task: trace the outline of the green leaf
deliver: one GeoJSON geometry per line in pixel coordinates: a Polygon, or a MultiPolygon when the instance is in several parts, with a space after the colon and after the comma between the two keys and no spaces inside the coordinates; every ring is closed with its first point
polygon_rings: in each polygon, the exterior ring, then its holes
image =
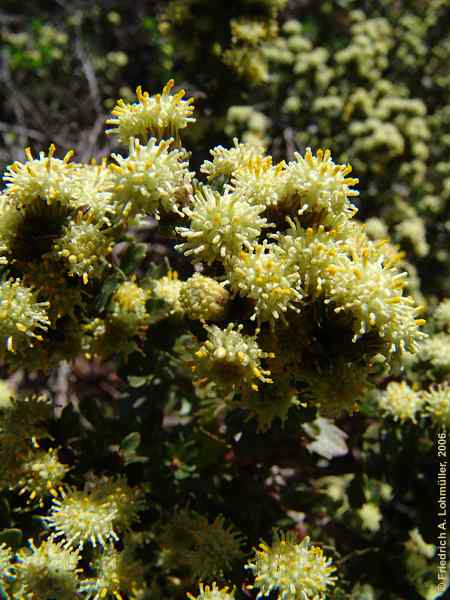
{"type": "Polygon", "coordinates": [[[8,500],[5,498],[0,498],[0,524],[2,525],[6,525],[10,523],[11,514],[10,507],[8,500]]]}
{"type": "Polygon", "coordinates": [[[10,547],[11,549],[16,550],[22,545],[23,535],[21,529],[12,528],[10,529],[5,529],[0,532],[0,545],[3,543],[10,547]]]}
{"type": "Polygon", "coordinates": [[[150,375],[140,376],[129,375],[127,379],[130,386],[130,387],[134,388],[138,388],[142,387],[151,383],[154,378],[154,374],[148,374],[150,375]]]}
{"type": "Polygon", "coordinates": [[[103,284],[101,289],[99,293],[96,305],[96,310],[101,311],[105,309],[111,297],[118,285],[118,281],[117,281],[116,277],[112,276],[107,278],[103,284]]]}
{"type": "Polygon", "coordinates": [[[126,454],[131,453],[135,453],[140,445],[141,441],[141,435],[137,432],[132,432],[125,437],[122,441],[120,445],[120,449],[126,454]]]}
{"type": "Polygon", "coordinates": [[[127,249],[121,261],[121,268],[124,273],[128,275],[135,272],[140,262],[145,258],[147,251],[147,245],[143,243],[137,243],[135,244],[130,244],[127,249]]]}

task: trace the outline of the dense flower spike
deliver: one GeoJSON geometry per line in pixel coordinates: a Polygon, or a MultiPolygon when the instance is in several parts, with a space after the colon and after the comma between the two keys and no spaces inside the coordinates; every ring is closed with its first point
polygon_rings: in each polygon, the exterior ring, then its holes
{"type": "Polygon", "coordinates": [[[411,297],[402,294],[407,274],[399,270],[395,264],[396,257],[384,252],[383,243],[369,241],[357,226],[347,231],[353,235],[346,240],[340,240],[337,232],[333,230],[328,232],[321,226],[316,230],[309,228],[305,232],[298,221],[291,223],[291,228],[286,235],[280,238],[280,244],[287,252],[294,264],[299,264],[306,272],[303,278],[306,289],[315,297],[323,297],[325,303],[333,303],[336,313],[351,313],[354,320],[353,327],[355,340],[371,331],[375,331],[383,343],[386,354],[402,353],[406,350],[417,350],[419,340],[425,336],[419,329],[425,320],[416,318],[419,311],[411,297]]]}
{"type": "Polygon", "coordinates": [[[177,249],[183,252],[187,256],[192,256],[195,261],[204,261],[210,264],[217,260],[226,260],[238,254],[242,248],[250,248],[252,243],[256,241],[263,229],[268,226],[265,218],[260,216],[264,209],[264,205],[250,204],[239,195],[227,189],[223,195],[208,188],[204,187],[201,192],[196,193],[191,206],[184,207],[183,211],[190,220],[189,227],[178,227],[177,231],[186,241],[178,245],[177,249]]]}
{"type": "Polygon", "coordinates": [[[437,307],[433,314],[433,318],[437,326],[441,330],[446,331],[450,334],[450,299],[444,299],[437,307]]]}
{"type": "Polygon", "coordinates": [[[64,537],[64,545],[81,548],[88,543],[95,547],[99,545],[105,547],[110,543],[119,538],[117,533],[127,531],[138,518],[138,513],[145,508],[141,490],[129,487],[123,478],[111,479],[95,480],[85,491],[69,488],[61,491],[62,498],[54,499],[50,515],[47,519],[49,526],[55,530],[56,537],[64,537]]]}
{"type": "Polygon", "coordinates": [[[255,555],[252,561],[248,563],[246,568],[252,571],[255,577],[254,587],[259,590],[257,598],[269,596],[273,590],[278,591],[281,600],[324,600],[329,587],[333,585],[336,577],[331,574],[337,569],[331,565],[332,561],[325,557],[321,548],[311,545],[308,537],[298,543],[293,533],[284,534],[276,532],[274,536],[273,545],[269,546],[262,542],[255,551],[255,555]]]}
{"type": "Polygon", "coordinates": [[[272,165],[272,157],[267,157],[256,156],[239,165],[233,172],[231,180],[231,184],[235,192],[240,195],[252,204],[258,204],[262,203],[267,207],[273,207],[277,205],[286,192],[287,179],[285,175],[285,165],[284,161],[276,165],[272,165]]]}
{"type": "Polygon", "coordinates": [[[190,98],[184,101],[185,91],[181,90],[172,96],[171,91],[174,84],[174,80],[169,80],[162,93],[151,96],[146,92],[142,92],[140,85],[136,90],[137,102],[131,105],[127,104],[120,99],[112,112],[114,118],[108,120],[107,124],[115,126],[105,132],[116,134],[121,143],[128,144],[131,138],[138,138],[144,143],[153,136],[160,140],[169,137],[179,138],[179,131],[196,120],[192,115],[194,108],[192,104],[194,100],[190,98]]]}
{"type": "Polygon", "coordinates": [[[30,539],[30,549],[21,549],[17,555],[17,580],[16,585],[18,589],[17,597],[24,597],[33,600],[53,600],[57,598],[63,600],[74,600],[79,584],[79,574],[82,570],[78,568],[79,556],[78,551],[65,548],[60,544],[51,539],[42,542],[37,548],[30,539]]]}

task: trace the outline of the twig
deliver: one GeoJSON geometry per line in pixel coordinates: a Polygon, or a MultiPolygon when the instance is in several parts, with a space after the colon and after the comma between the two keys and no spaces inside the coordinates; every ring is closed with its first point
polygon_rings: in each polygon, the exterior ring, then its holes
{"type": "Polygon", "coordinates": [[[90,95],[96,111],[97,115],[101,115],[102,111],[101,98],[97,79],[91,63],[82,46],[79,34],[78,33],[75,43],[75,51],[76,55],[79,60],[88,85],[90,95]]]}

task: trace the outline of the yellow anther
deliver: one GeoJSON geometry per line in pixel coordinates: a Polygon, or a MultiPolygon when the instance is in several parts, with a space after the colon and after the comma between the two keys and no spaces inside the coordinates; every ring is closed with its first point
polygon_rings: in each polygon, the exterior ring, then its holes
{"type": "Polygon", "coordinates": [[[170,79],[163,88],[163,90],[162,94],[165,96],[169,95],[174,85],[174,80],[172,79],[170,79]]]}

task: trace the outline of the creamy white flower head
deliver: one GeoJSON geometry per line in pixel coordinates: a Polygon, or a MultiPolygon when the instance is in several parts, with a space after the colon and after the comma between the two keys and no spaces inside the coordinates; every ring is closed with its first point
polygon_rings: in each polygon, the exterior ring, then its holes
{"type": "Polygon", "coordinates": [[[259,237],[263,228],[268,227],[267,219],[260,216],[264,210],[265,206],[251,204],[227,188],[223,195],[204,186],[201,191],[195,194],[192,204],[182,210],[190,220],[189,227],[178,227],[177,231],[186,241],[180,244],[176,248],[187,256],[192,255],[196,262],[204,261],[210,264],[217,260],[225,261],[239,254],[243,248],[250,248],[252,243],[259,237]]]}
{"type": "Polygon", "coordinates": [[[80,165],[78,169],[73,172],[67,185],[74,202],[88,214],[90,219],[104,224],[110,226],[114,217],[118,214],[120,208],[113,193],[116,182],[116,176],[107,165],[105,160],[100,164],[92,164],[80,165]]]}
{"type": "Polygon", "coordinates": [[[409,420],[415,423],[417,414],[423,406],[424,402],[423,397],[405,382],[390,382],[386,389],[381,395],[379,399],[379,405],[384,414],[392,417],[396,421],[404,422],[409,420]]]}
{"type": "Polygon", "coordinates": [[[373,502],[365,502],[358,510],[358,514],[361,519],[363,528],[371,532],[375,532],[379,530],[382,519],[382,515],[380,510],[377,504],[373,502]]]}
{"type": "Polygon", "coordinates": [[[117,287],[111,299],[111,302],[108,310],[110,322],[132,335],[144,330],[148,324],[149,316],[146,310],[146,302],[150,292],[142,288],[133,281],[125,281],[117,287]]]}
{"type": "Polygon", "coordinates": [[[209,151],[213,158],[213,161],[205,161],[200,168],[201,172],[206,174],[209,182],[221,176],[228,178],[241,166],[245,165],[248,161],[258,157],[263,157],[263,150],[260,145],[241,143],[238,142],[237,138],[233,138],[233,147],[228,149],[218,146],[209,151]]]}
{"type": "Polygon", "coordinates": [[[298,153],[294,154],[295,160],[288,164],[286,170],[286,187],[285,196],[280,202],[279,207],[289,214],[301,216],[302,221],[309,220],[309,224],[317,224],[334,225],[341,220],[349,220],[358,210],[348,199],[359,195],[358,191],[350,188],[357,183],[358,179],[346,177],[352,170],[351,165],[337,165],[332,161],[330,151],[318,149],[316,157],[312,154],[311,149],[307,148],[304,158],[298,153]]]}
{"type": "Polygon", "coordinates": [[[183,314],[183,308],[180,302],[180,294],[183,284],[183,282],[179,280],[177,271],[169,270],[166,276],[154,281],[153,286],[153,293],[156,298],[164,301],[168,306],[169,314],[173,315],[176,314],[183,314]]]}
{"type": "Polygon", "coordinates": [[[230,592],[228,587],[219,588],[216,582],[213,582],[211,586],[199,583],[199,593],[195,596],[189,593],[187,595],[190,600],[234,600],[235,596],[234,593],[234,589],[230,592]]]}
{"type": "Polygon", "coordinates": [[[262,204],[268,207],[276,205],[283,196],[285,192],[286,178],[284,175],[285,165],[284,161],[274,166],[271,157],[264,157],[256,156],[241,164],[233,173],[231,184],[234,191],[249,202],[253,204],[262,204]]]}
{"type": "Polygon", "coordinates": [[[89,542],[94,548],[98,545],[105,547],[110,543],[119,539],[118,533],[129,530],[131,525],[138,519],[138,513],[145,508],[142,492],[139,488],[131,488],[122,476],[115,479],[107,478],[94,480],[84,491],[69,487],[61,491],[62,498],[54,498],[50,514],[46,519],[50,527],[55,530],[55,538],[64,537],[64,546],[81,548],[89,542]]]}
{"type": "Polygon", "coordinates": [[[424,221],[418,217],[414,217],[412,218],[406,219],[396,225],[395,229],[396,237],[400,240],[408,242],[412,247],[416,255],[420,257],[426,256],[429,251],[429,246],[426,239],[426,227],[424,221]]]}
{"type": "Polygon", "coordinates": [[[258,390],[257,381],[272,383],[269,370],[264,369],[261,364],[261,360],[274,357],[272,353],[265,352],[259,346],[256,338],[242,333],[243,325],[241,324],[236,327],[234,323],[229,323],[226,328],[222,329],[215,325],[204,325],[207,335],[206,341],[197,345],[197,349],[191,358],[190,363],[192,371],[196,377],[195,383],[202,386],[210,380],[223,389],[229,391],[236,391],[247,388],[258,390]]]}
{"type": "Polygon", "coordinates": [[[433,318],[435,322],[439,329],[446,331],[450,333],[450,299],[446,298],[438,305],[433,314],[433,318]]]}
{"type": "Polygon", "coordinates": [[[89,278],[98,278],[102,274],[104,270],[110,266],[106,259],[112,249],[111,240],[101,228],[98,224],[82,221],[79,222],[72,220],[64,227],[62,236],[57,241],[54,245],[52,251],[56,256],[65,259],[68,265],[67,271],[70,276],[77,276],[82,278],[84,284],[88,283],[89,278]]]}
{"type": "Polygon", "coordinates": [[[193,174],[189,172],[186,151],[172,148],[173,139],[158,142],[153,138],[145,145],[141,145],[138,139],[133,138],[130,142],[129,153],[127,157],[116,154],[111,155],[117,163],[110,166],[116,175],[115,191],[118,200],[124,208],[125,214],[133,214],[139,212],[158,217],[160,209],[181,214],[179,206],[180,198],[187,195],[193,174]]]}
{"type": "Polygon", "coordinates": [[[336,230],[327,231],[323,225],[316,228],[309,227],[305,229],[301,225],[298,218],[292,219],[287,216],[287,221],[290,227],[284,235],[276,234],[276,238],[281,248],[286,252],[287,260],[298,268],[302,281],[302,288],[312,298],[325,297],[331,283],[331,270],[337,256],[346,254],[346,246],[343,240],[338,238],[336,230]]]}
{"type": "Polygon", "coordinates": [[[121,551],[111,547],[96,557],[92,562],[95,569],[96,576],[93,578],[85,579],[81,582],[80,591],[84,592],[86,600],[103,600],[106,598],[114,598],[122,600],[125,596],[136,599],[136,593],[144,586],[144,578],[145,568],[144,564],[134,558],[129,548],[125,547],[125,549],[121,551]]]}
{"type": "Polygon", "coordinates": [[[183,99],[186,93],[183,89],[175,94],[170,93],[175,83],[171,78],[164,87],[162,94],[157,94],[150,96],[148,92],[143,92],[141,86],[136,89],[136,94],[138,101],[133,104],[128,104],[122,100],[118,101],[112,112],[113,118],[106,121],[107,125],[114,125],[114,128],[105,130],[107,134],[115,133],[122,144],[128,144],[131,138],[137,138],[144,143],[153,136],[160,140],[169,137],[178,138],[180,130],[195,122],[195,118],[191,115],[194,111],[193,98],[183,99]]]}
{"type": "Polygon", "coordinates": [[[450,426],[450,386],[448,382],[445,382],[441,384],[431,387],[428,392],[423,393],[422,397],[425,404],[425,411],[431,418],[434,423],[439,426],[449,428],[450,426]]]}
{"type": "Polygon", "coordinates": [[[278,246],[274,244],[263,243],[251,247],[249,251],[243,251],[227,266],[227,278],[233,291],[244,297],[248,298],[254,302],[254,312],[251,318],[260,322],[267,321],[274,322],[290,309],[299,312],[298,305],[303,296],[300,290],[300,277],[298,265],[288,259],[287,254],[278,246]]]}
{"type": "Polygon", "coordinates": [[[246,568],[251,570],[256,578],[253,586],[259,590],[257,598],[267,597],[276,589],[280,600],[325,600],[325,593],[330,586],[334,585],[336,577],[331,574],[337,569],[332,564],[332,560],[325,557],[320,547],[311,545],[308,537],[299,542],[291,532],[286,534],[275,532],[273,543],[271,547],[262,542],[259,546],[252,561],[247,564],[246,568]]]}
{"type": "Polygon", "coordinates": [[[354,341],[369,331],[375,331],[383,343],[385,352],[402,354],[407,350],[417,351],[418,343],[426,335],[418,329],[426,321],[417,318],[417,313],[421,310],[410,296],[403,295],[403,289],[407,275],[392,264],[393,258],[386,257],[382,252],[382,247],[369,241],[362,236],[349,246],[347,255],[339,254],[334,263],[327,268],[332,277],[327,302],[333,302],[336,306],[335,312],[350,311],[354,317],[354,341]]]}
{"type": "Polygon", "coordinates": [[[118,101],[112,112],[114,118],[107,120],[107,124],[115,126],[111,129],[106,130],[106,134],[116,134],[121,143],[126,144],[133,138],[137,138],[144,143],[153,136],[160,140],[169,137],[179,138],[179,130],[196,121],[192,114],[194,110],[193,104],[194,98],[183,99],[186,93],[183,89],[173,95],[171,93],[174,83],[172,79],[164,86],[162,94],[150,95],[146,92],[142,92],[140,85],[136,90],[137,102],[130,105],[121,100],[118,101]]]}
{"type": "Polygon", "coordinates": [[[77,170],[78,166],[69,162],[73,155],[73,151],[68,152],[62,160],[53,157],[56,151],[55,145],[51,144],[47,157],[44,152],[40,152],[38,158],[34,158],[29,147],[25,149],[27,161],[23,163],[17,161],[8,166],[3,179],[7,184],[6,193],[12,200],[17,207],[24,207],[38,203],[51,204],[57,201],[65,205],[72,205],[74,200],[71,191],[71,175],[77,170]]]}
{"type": "Polygon", "coordinates": [[[59,461],[57,452],[53,447],[48,450],[33,449],[25,459],[21,465],[17,476],[16,487],[19,491],[19,495],[26,494],[31,502],[37,500],[42,507],[43,505],[43,497],[50,495],[57,496],[57,490],[69,469],[69,467],[59,461]]]}
{"type": "Polygon", "coordinates": [[[441,332],[430,336],[421,343],[417,352],[408,358],[412,364],[423,363],[430,363],[431,366],[438,371],[444,374],[450,373],[450,334],[441,332]]]}
{"type": "Polygon", "coordinates": [[[0,283],[0,337],[3,343],[0,349],[0,356],[6,351],[15,352],[23,348],[32,347],[36,341],[42,341],[41,333],[46,330],[50,323],[47,313],[49,302],[37,302],[37,293],[31,289],[22,285],[19,279],[10,279],[0,283]]]}
{"type": "Polygon", "coordinates": [[[51,600],[55,598],[62,600],[71,600],[75,597],[78,590],[80,569],[77,567],[80,557],[77,550],[69,549],[51,539],[43,541],[37,548],[32,540],[29,540],[30,549],[22,549],[17,553],[16,582],[19,591],[18,598],[38,598],[44,600],[51,600]]]}

